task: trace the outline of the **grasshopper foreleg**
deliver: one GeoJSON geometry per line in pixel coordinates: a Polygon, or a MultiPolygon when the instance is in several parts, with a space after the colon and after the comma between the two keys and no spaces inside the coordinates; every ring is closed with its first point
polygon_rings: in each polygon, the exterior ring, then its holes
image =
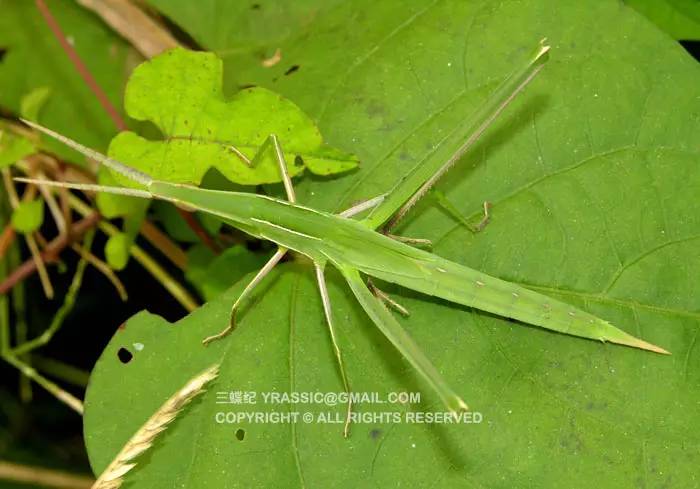
{"type": "Polygon", "coordinates": [[[275,134],[270,134],[265,140],[251,161],[249,166],[254,167],[261,161],[264,156],[266,151],[273,150],[277,161],[280,173],[286,192],[288,201],[292,203],[296,203],[296,198],[291,179],[289,175],[286,161],[281,146],[277,137],[275,134]]]}
{"type": "Polygon", "coordinates": [[[206,346],[213,341],[224,337],[233,331],[236,325],[236,319],[235,319],[237,310],[245,299],[282,258],[286,253],[288,249],[280,247],[277,251],[256,275],[246,287],[235,302],[232,307],[230,314],[228,326],[220,332],[204,339],[202,343],[206,346]]]}
{"type": "MultiPolygon", "coordinates": [[[[213,341],[224,337],[230,333],[236,327],[236,312],[242,302],[262,280],[277,264],[284,256],[288,250],[280,246],[277,251],[256,275],[246,287],[233,305],[230,314],[228,326],[223,330],[217,334],[207,337],[202,341],[205,346],[213,341]]],[[[270,134],[263,143],[256,154],[250,162],[250,166],[253,167],[261,160],[266,151],[273,150],[276,158],[281,176],[289,202],[296,203],[296,198],[291,179],[289,175],[283,151],[276,135],[270,134]]]]}

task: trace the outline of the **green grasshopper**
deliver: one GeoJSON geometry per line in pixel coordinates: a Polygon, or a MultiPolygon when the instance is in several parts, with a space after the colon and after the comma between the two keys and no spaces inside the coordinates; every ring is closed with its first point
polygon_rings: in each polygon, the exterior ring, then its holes
{"type": "MultiPolygon", "coordinates": [[[[203,340],[205,345],[230,333],[235,326],[236,312],[242,302],[290,250],[305,256],[313,262],[327,325],[345,391],[350,392],[350,384],[337,340],[324,273],[325,265],[330,264],[339,270],[364,310],[385,336],[425,379],[451,412],[467,411],[467,405],[452,389],[387,308],[392,302],[386,295],[364,280],[361,274],[405,287],[453,302],[570,335],[610,342],[662,353],[666,350],[630,335],[598,317],[565,303],[445,259],[409,244],[410,240],[391,236],[390,231],[398,221],[475,142],[514,98],[539,72],[548,58],[549,47],[543,41],[524,65],[512,73],[490,96],[477,112],[436,145],[434,150],[387,193],[353,207],[337,215],[298,205],[280,143],[275,135],[269,135],[251,163],[258,162],[264,151],[273,151],[278,163],[288,200],[248,193],[217,191],[158,180],[29,121],[25,122],[141,185],[142,189],[18,179],[26,182],[61,186],[78,189],[108,192],[171,202],[179,206],[212,214],[249,235],[276,243],[279,249],[250,282],[232,306],[229,324],[224,330],[203,340]],[[365,218],[357,220],[351,218],[369,210],[365,218]]],[[[352,404],[348,402],[344,435],[348,435],[352,404]]]]}

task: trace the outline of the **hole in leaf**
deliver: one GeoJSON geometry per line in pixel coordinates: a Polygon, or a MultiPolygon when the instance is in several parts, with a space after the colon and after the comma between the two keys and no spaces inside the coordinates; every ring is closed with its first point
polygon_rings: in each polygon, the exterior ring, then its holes
{"type": "Polygon", "coordinates": [[[0,62],[4,58],[7,52],[7,49],[2,47],[0,47],[0,62]]]}
{"type": "Polygon", "coordinates": [[[253,3],[250,8],[253,10],[259,10],[261,7],[262,6],[258,3],[253,3]]]}
{"type": "Polygon", "coordinates": [[[382,433],[380,429],[373,429],[369,431],[369,435],[371,439],[375,440],[379,438],[381,434],[382,433]]]}
{"type": "Polygon", "coordinates": [[[293,65],[283,74],[288,75],[289,75],[297,71],[300,67],[299,65],[293,65]]]}
{"type": "Polygon", "coordinates": [[[118,350],[117,355],[119,359],[123,364],[127,364],[128,363],[132,360],[133,356],[133,355],[130,351],[123,347],[118,350]]]}
{"type": "Polygon", "coordinates": [[[243,441],[245,437],[245,430],[240,428],[236,430],[235,435],[236,439],[240,441],[243,441]]]}
{"type": "Polygon", "coordinates": [[[298,167],[300,167],[304,165],[304,163],[303,159],[300,155],[296,155],[294,159],[294,165],[298,167]]]}

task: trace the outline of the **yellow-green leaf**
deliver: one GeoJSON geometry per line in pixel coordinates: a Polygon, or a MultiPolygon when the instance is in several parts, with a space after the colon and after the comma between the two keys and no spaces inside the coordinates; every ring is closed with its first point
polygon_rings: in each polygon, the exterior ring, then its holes
{"type": "Polygon", "coordinates": [[[26,138],[12,133],[8,131],[0,129],[0,169],[8,166],[23,158],[32,154],[36,151],[33,143],[26,138]]]}
{"type": "Polygon", "coordinates": [[[348,153],[325,147],[320,133],[311,119],[292,102],[269,90],[255,87],[242,90],[230,97],[225,96],[222,89],[223,64],[215,54],[173,49],[137,67],[130,77],[125,93],[125,107],[129,115],[135,119],[152,121],[163,133],[163,139],[148,140],[132,132],[122,132],[111,142],[109,154],[159,179],[198,184],[209,168],[216,168],[232,182],[248,185],[278,182],[282,179],[272,151],[253,168],[245,160],[252,160],[269,135],[274,133],[279,137],[292,177],[303,170],[305,161],[310,160],[309,169],[324,175],[346,171],[357,166],[357,158],[348,153]]]}
{"type": "Polygon", "coordinates": [[[44,217],[44,202],[40,199],[33,200],[20,202],[19,206],[14,210],[11,218],[14,229],[19,232],[24,233],[30,233],[35,231],[41,227],[44,217]]]}
{"type": "Polygon", "coordinates": [[[20,113],[25,120],[36,121],[38,120],[39,113],[48,99],[51,92],[51,88],[46,86],[36,88],[24,96],[22,98],[20,102],[20,113]]]}
{"type": "Polygon", "coordinates": [[[109,238],[105,246],[105,253],[108,264],[115,270],[122,270],[126,265],[129,258],[129,249],[131,245],[131,239],[124,233],[119,233],[109,238]]]}

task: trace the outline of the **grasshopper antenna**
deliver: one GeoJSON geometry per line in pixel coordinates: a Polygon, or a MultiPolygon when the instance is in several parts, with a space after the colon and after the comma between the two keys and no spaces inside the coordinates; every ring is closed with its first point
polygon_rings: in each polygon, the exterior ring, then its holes
{"type": "Polygon", "coordinates": [[[152,199],[153,195],[148,191],[132,188],[108,186],[93,184],[89,184],[66,182],[19,177],[15,177],[13,180],[19,182],[31,184],[70,189],[93,192],[104,192],[113,194],[124,195],[148,199],[152,199]]]}
{"type": "Polygon", "coordinates": [[[141,184],[147,187],[153,182],[153,178],[147,174],[139,171],[107,156],[89,148],[52,130],[31,121],[20,118],[22,122],[35,129],[54,138],[75,150],[107,167],[131,180],[141,184]]]}

